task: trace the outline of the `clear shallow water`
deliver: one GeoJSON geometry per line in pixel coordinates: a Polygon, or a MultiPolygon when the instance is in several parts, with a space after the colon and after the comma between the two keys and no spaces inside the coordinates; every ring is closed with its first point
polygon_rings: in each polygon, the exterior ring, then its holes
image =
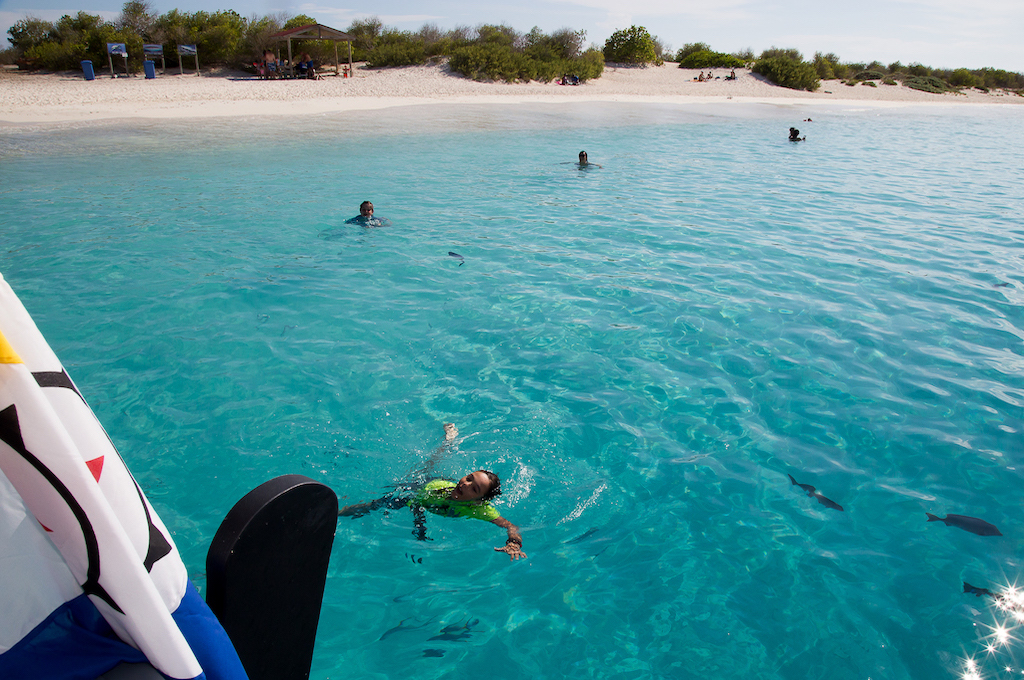
{"type": "Polygon", "coordinates": [[[4,131],[0,136],[0,269],[27,306],[167,523],[201,587],[207,547],[223,515],[247,490],[276,475],[299,472],[331,484],[345,504],[377,496],[425,460],[440,441],[442,422],[456,422],[462,437],[439,470],[453,477],[480,465],[503,476],[502,514],[521,526],[530,560],[513,564],[494,551],[504,533],[485,523],[428,518],[429,543],[415,541],[408,512],[339,521],[312,678],[442,678],[482,664],[497,678],[930,678],[958,676],[973,655],[985,677],[1020,676],[1024,657],[1019,641],[985,654],[987,627],[1001,620],[987,599],[961,594],[961,581],[993,588],[1024,579],[1021,432],[1024,427],[1024,184],[1021,113],[1004,109],[867,111],[590,105],[414,109],[321,118],[4,131]],[[1004,538],[981,537],[925,520],[925,511],[979,516],[999,526],[1004,538]],[[393,227],[368,231],[341,224],[368,198],[393,227]],[[843,513],[825,508],[789,484],[788,473],[845,506],[843,513]],[[582,148],[603,168],[581,172],[569,163],[582,148]],[[784,141],[791,124],[810,137],[803,145],[784,141]]]}

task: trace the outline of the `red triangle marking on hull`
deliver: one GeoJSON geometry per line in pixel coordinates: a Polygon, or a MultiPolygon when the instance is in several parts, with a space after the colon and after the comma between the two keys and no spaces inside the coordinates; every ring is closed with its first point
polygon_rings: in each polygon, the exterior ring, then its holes
{"type": "Polygon", "coordinates": [[[101,474],[103,465],[104,457],[102,456],[86,462],[87,466],[97,482],[99,481],[101,474]]]}

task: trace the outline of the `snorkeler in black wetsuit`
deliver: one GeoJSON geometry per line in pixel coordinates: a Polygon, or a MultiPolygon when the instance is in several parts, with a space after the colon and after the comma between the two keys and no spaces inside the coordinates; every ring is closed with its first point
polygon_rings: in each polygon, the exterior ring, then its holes
{"type": "Polygon", "coordinates": [[[800,131],[792,126],[789,130],[789,141],[796,142],[800,141],[804,141],[807,137],[800,137],[800,131]]]}

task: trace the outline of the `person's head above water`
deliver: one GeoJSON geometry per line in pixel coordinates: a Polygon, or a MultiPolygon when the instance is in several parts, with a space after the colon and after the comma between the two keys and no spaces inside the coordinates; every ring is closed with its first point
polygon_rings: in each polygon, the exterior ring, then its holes
{"type": "Polygon", "coordinates": [[[485,470],[477,470],[460,479],[449,495],[452,500],[462,501],[489,500],[501,494],[500,479],[492,472],[485,470]]]}
{"type": "Polygon", "coordinates": [[[369,201],[364,201],[360,206],[360,215],[364,217],[368,217],[372,216],[374,212],[374,208],[373,204],[369,201]]]}
{"type": "Polygon", "coordinates": [[[582,150],[579,154],[579,164],[584,165],[588,164],[588,159],[587,152],[582,150]]]}

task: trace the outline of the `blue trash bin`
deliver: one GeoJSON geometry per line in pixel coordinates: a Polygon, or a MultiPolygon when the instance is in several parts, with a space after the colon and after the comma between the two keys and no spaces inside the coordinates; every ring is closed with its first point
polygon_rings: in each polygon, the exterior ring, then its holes
{"type": "Polygon", "coordinates": [[[85,80],[90,81],[95,80],[95,76],[93,66],[91,60],[83,60],[81,64],[84,74],[85,80]]]}
{"type": "Polygon", "coordinates": [[[147,79],[155,79],[155,62],[150,60],[146,60],[143,62],[145,77],[147,79]]]}

